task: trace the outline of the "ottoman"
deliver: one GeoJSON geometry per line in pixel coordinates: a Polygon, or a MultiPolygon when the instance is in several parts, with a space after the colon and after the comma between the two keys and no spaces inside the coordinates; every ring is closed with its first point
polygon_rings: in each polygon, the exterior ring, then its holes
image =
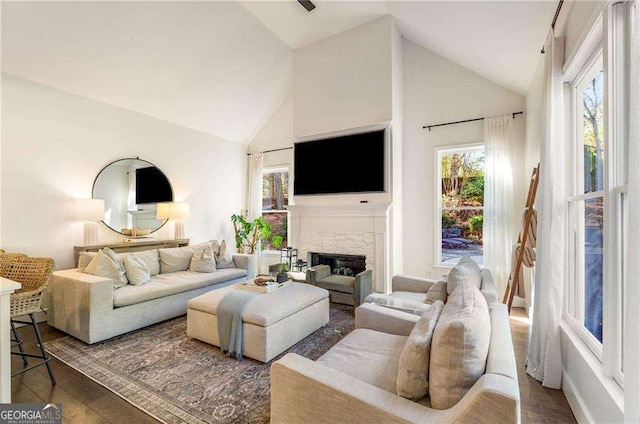
{"type": "MultiPolygon", "coordinates": [[[[304,283],[292,282],[288,285],[270,293],[258,295],[248,303],[243,313],[243,355],[263,362],[267,362],[329,322],[329,299],[327,290],[304,283]]],[[[191,337],[219,347],[216,312],[218,304],[225,294],[234,289],[232,285],[205,293],[190,300],[187,305],[187,335],[191,337]]]]}

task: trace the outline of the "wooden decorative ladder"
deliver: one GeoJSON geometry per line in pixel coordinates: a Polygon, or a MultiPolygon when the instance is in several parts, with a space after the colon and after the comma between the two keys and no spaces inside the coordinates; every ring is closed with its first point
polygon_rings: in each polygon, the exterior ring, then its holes
{"type": "Polygon", "coordinates": [[[526,209],[523,227],[518,237],[518,242],[521,246],[518,252],[518,257],[514,270],[512,266],[511,273],[507,282],[507,287],[502,302],[507,304],[509,313],[510,313],[514,296],[517,290],[519,284],[524,284],[519,279],[520,272],[523,266],[523,260],[526,248],[529,231],[528,230],[531,224],[532,217],[534,212],[534,206],[539,180],[539,171],[540,163],[538,166],[534,167],[532,173],[525,207],[526,209]]]}

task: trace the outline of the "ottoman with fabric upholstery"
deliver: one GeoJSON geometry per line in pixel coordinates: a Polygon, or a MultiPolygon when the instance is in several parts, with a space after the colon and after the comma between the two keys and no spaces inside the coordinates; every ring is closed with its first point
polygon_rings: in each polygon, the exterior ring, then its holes
{"type": "MultiPolygon", "coordinates": [[[[292,282],[286,286],[271,293],[258,295],[247,304],[242,315],[243,323],[243,342],[242,355],[264,362],[268,362],[275,357],[329,322],[329,295],[327,290],[304,283],[292,282]]],[[[190,300],[187,305],[187,335],[191,337],[216,346],[220,346],[216,313],[219,302],[233,287],[229,286],[206,293],[190,300]]]]}

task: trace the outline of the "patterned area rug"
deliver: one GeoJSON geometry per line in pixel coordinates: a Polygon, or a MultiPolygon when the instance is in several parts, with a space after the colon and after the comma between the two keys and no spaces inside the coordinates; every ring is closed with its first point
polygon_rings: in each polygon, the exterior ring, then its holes
{"type": "MultiPolygon", "coordinates": [[[[68,336],[46,343],[46,350],[53,356],[117,394],[130,403],[165,423],[268,423],[270,415],[270,363],[266,364],[247,358],[239,361],[226,356],[218,348],[188,337],[186,333],[186,315],[178,318],[164,322],[99,343],[89,345],[68,336]]],[[[329,324],[298,343],[274,360],[278,359],[289,351],[314,360],[318,358],[354,328],[353,307],[331,304],[329,324]]]]}

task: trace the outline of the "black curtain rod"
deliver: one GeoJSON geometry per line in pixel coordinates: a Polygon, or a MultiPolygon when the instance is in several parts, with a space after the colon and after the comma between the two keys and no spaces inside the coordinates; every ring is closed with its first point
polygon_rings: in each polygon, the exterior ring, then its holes
{"type": "MultiPolygon", "coordinates": [[[[478,121],[483,120],[486,118],[484,117],[480,118],[477,118],[465,120],[451,122],[439,124],[423,126],[423,129],[427,129],[431,132],[431,128],[450,125],[478,121]]],[[[516,115],[520,115],[523,114],[523,111],[518,111],[520,112],[516,112],[512,113],[512,118],[515,118],[516,115]]]]}
{"type": "MultiPolygon", "coordinates": [[[[555,13],[551,26],[551,28],[555,29],[555,26],[561,10],[564,0],[560,0],[555,13]]],[[[544,54],[545,52],[544,45],[541,50],[541,54],[544,54]]]]}
{"type": "MultiPolygon", "coordinates": [[[[260,152],[254,152],[257,153],[268,153],[280,151],[293,149],[293,147],[287,147],[285,148],[281,148],[277,149],[267,150],[260,152]]],[[[249,156],[253,153],[247,153],[247,156],[249,156]]]]}

